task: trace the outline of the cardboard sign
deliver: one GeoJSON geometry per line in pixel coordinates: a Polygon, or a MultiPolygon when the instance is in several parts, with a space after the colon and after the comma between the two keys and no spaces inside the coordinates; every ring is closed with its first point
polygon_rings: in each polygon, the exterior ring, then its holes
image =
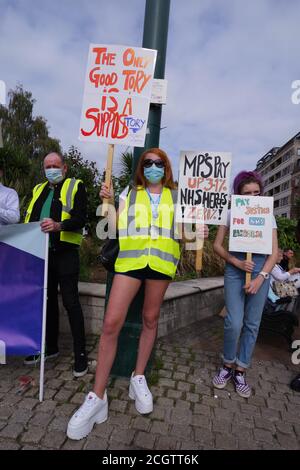
{"type": "Polygon", "coordinates": [[[229,195],[228,196],[229,189],[231,165],[231,153],[186,151],[182,151],[180,155],[178,198],[176,214],[176,221],[186,223],[200,223],[221,225],[226,224],[229,195]]]}
{"type": "Polygon", "coordinates": [[[154,71],[157,51],[148,49],[123,46],[90,44],[86,75],[80,127],[79,139],[83,141],[104,142],[112,144],[116,143],[130,146],[143,147],[145,139],[154,71]]]}
{"type": "Polygon", "coordinates": [[[229,251],[243,252],[263,254],[272,254],[273,208],[273,197],[248,196],[244,195],[232,195],[231,200],[230,237],[229,244],[229,251]]]}

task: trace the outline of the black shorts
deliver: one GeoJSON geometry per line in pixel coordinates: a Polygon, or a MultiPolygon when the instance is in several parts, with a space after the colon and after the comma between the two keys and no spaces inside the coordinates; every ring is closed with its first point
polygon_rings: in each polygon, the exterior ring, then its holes
{"type": "Polygon", "coordinates": [[[172,280],[172,277],[169,276],[159,272],[152,269],[151,269],[148,264],[146,267],[141,269],[128,271],[126,272],[115,272],[115,274],[120,274],[137,279],[142,280],[150,279],[155,280],[172,280]]]}

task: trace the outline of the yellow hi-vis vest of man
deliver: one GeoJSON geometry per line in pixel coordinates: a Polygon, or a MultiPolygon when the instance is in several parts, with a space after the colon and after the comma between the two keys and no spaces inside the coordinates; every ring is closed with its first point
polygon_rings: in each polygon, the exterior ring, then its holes
{"type": "Polygon", "coordinates": [[[130,191],[126,199],[125,208],[120,212],[118,225],[120,250],[115,265],[115,272],[125,272],[143,268],[149,265],[151,269],[167,275],[174,278],[177,266],[180,256],[180,249],[177,234],[175,219],[175,209],[176,197],[175,192],[167,188],[163,188],[160,201],[158,208],[158,217],[154,221],[152,217],[151,205],[148,194],[144,188],[140,187],[130,191]]]}
{"type": "MultiPolygon", "coordinates": [[[[61,188],[60,195],[60,200],[62,204],[61,218],[61,222],[71,218],[70,212],[74,206],[74,200],[76,193],[78,189],[78,184],[83,181],[73,178],[66,178],[61,188]]],[[[26,213],[25,222],[26,223],[30,222],[30,218],[34,205],[40,196],[43,190],[48,183],[48,180],[47,182],[36,185],[33,190],[33,196],[30,202],[26,213]]],[[[77,232],[65,231],[62,230],[60,233],[60,241],[66,242],[78,245],[80,245],[82,240],[82,232],[81,230],[77,232]]]]}

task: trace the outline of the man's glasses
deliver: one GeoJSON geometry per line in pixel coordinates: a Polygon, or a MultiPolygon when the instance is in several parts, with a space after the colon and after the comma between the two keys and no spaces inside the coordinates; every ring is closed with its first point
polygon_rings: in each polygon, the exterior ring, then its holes
{"type": "Polygon", "coordinates": [[[153,163],[157,168],[164,168],[165,166],[165,165],[164,161],[160,160],[145,159],[143,162],[143,166],[144,168],[148,168],[152,167],[153,163]]]}

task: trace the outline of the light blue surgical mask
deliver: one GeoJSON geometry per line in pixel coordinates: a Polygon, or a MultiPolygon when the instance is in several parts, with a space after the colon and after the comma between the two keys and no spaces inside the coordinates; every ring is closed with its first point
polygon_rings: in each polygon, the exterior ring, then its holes
{"type": "Polygon", "coordinates": [[[61,168],[52,168],[48,169],[45,169],[45,173],[46,177],[50,183],[55,184],[56,184],[62,181],[64,177],[61,168]]]}
{"type": "Polygon", "coordinates": [[[153,165],[149,168],[144,168],[144,175],[147,180],[151,183],[155,184],[160,182],[164,176],[164,168],[159,168],[154,165],[153,165]]]}

